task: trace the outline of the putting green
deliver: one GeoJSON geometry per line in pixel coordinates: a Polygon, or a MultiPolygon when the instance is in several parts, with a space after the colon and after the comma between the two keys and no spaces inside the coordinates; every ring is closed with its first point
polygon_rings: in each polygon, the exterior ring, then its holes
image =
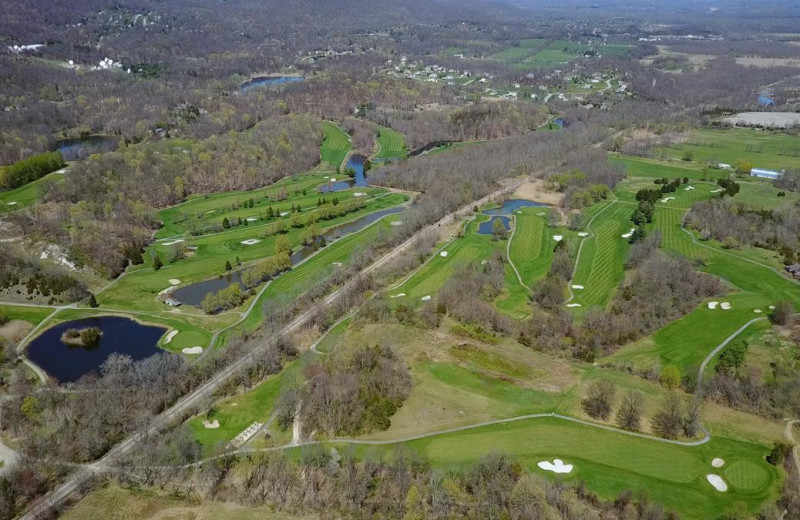
{"type": "Polygon", "coordinates": [[[738,460],[725,467],[723,471],[725,480],[737,491],[742,492],[759,492],[771,480],[770,475],[763,465],[749,460],[738,460]]]}

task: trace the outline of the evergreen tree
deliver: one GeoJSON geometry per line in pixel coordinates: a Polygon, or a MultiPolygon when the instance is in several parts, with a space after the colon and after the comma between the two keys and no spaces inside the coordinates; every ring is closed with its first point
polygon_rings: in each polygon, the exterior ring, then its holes
{"type": "Polygon", "coordinates": [[[153,259],[153,267],[155,271],[160,270],[160,268],[164,266],[163,265],[162,261],[158,255],[156,254],[153,259]]]}

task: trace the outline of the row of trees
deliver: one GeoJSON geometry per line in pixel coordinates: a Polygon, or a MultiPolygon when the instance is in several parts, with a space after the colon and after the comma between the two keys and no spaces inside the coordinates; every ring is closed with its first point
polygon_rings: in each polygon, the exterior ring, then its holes
{"type": "Polygon", "coordinates": [[[42,177],[47,174],[62,168],[65,164],[60,152],[48,152],[28,157],[8,166],[0,168],[0,190],[12,189],[26,184],[42,177]]]}

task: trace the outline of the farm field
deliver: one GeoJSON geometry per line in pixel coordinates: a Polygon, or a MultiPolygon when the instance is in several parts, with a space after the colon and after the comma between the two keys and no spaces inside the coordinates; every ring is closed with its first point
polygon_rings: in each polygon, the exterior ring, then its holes
{"type": "Polygon", "coordinates": [[[324,134],[324,138],[321,147],[321,159],[337,172],[350,150],[352,145],[349,137],[337,124],[327,121],[323,121],[322,126],[324,134]]]}

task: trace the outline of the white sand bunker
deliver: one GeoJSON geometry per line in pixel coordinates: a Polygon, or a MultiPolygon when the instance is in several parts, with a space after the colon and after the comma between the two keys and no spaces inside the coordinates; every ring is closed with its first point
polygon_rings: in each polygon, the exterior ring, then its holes
{"type": "Polygon", "coordinates": [[[406,296],[406,294],[404,293],[399,293],[390,297],[393,298],[398,298],[406,296]]]}
{"type": "Polygon", "coordinates": [[[203,423],[204,427],[208,429],[216,429],[220,427],[218,420],[214,419],[216,420],[214,420],[210,422],[208,420],[204,420],[203,423]]]}
{"type": "Polygon", "coordinates": [[[248,217],[246,220],[246,221],[251,222],[255,222],[259,219],[255,217],[248,217]]]}
{"type": "Polygon", "coordinates": [[[488,260],[485,260],[485,259],[481,261],[481,265],[486,265],[488,262],[488,260]]]}
{"type": "Polygon", "coordinates": [[[333,265],[337,267],[341,267],[343,265],[342,262],[332,262],[332,266],[333,265]]]}
{"type": "Polygon", "coordinates": [[[582,285],[572,285],[570,286],[574,289],[584,289],[584,286],[582,285]]]}
{"type": "Polygon", "coordinates": [[[566,464],[560,459],[555,459],[552,463],[549,461],[542,461],[537,464],[539,468],[543,469],[543,470],[561,474],[570,473],[573,468],[573,464],[566,464]]]}
{"type": "Polygon", "coordinates": [[[695,187],[689,185],[685,187],[685,191],[688,191],[695,190],[695,187]]]}
{"type": "Polygon", "coordinates": [[[720,303],[716,301],[712,301],[707,304],[709,309],[716,309],[719,304],[720,303]]]}
{"type": "Polygon", "coordinates": [[[182,351],[183,354],[201,354],[203,351],[203,347],[199,346],[195,346],[193,347],[183,348],[182,351]]]}
{"type": "Polygon", "coordinates": [[[569,303],[571,304],[567,304],[566,307],[570,308],[581,307],[581,304],[577,303],[569,303]]]}
{"type": "Polygon", "coordinates": [[[725,463],[724,459],[718,458],[714,458],[711,463],[714,468],[721,468],[725,463]]]}
{"type": "Polygon", "coordinates": [[[240,244],[247,245],[253,245],[258,243],[262,240],[256,239],[248,239],[240,242],[242,243],[240,244]]]}
{"type": "Polygon", "coordinates": [[[539,212],[535,215],[539,216],[543,216],[546,215],[546,212],[539,212]]]}
{"type": "Polygon", "coordinates": [[[429,301],[431,300],[431,296],[430,295],[426,295],[421,298],[422,301],[429,301]]]}
{"type": "Polygon", "coordinates": [[[723,492],[727,491],[728,487],[724,480],[720,476],[713,474],[708,474],[706,477],[709,483],[718,491],[723,492]]]}
{"type": "Polygon", "coordinates": [[[761,309],[755,309],[753,312],[757,314],[759,314],[763,312],[761,309]]]}
{"type": "Polygon", "coordinates": [[[769,308],[770,310],[774,310],[775,308],[775,306],[774,305],[770,305],[769,308]]]}
{"type": "Polygon", "coordinates": [[[553,237],[552,238],[557,241],[559,241],[563,240],[563,236],[561,235],[553,235],[553,237]]]}
{"type": "Polygon", "coordinates": [[[366,195],[366,193],[362,192],[355,192],[354,194],[353,192],[353,197],[362,197],[366,195]]]}
{"type": "Polygon", "coordinates": [[[171,241],[162,243],[163,246],[168,246],[183,242],[185,241],[182,239],[177,239],[171,241]]]}
{"type": "Polygon", "coordinates": [[[666,198],[662,198],[661,201],[663,203],[669,202],[671,200],[675,200],[675,197],[664,197],[666,198]]]}
{"type": "Polygon", "coordinates": [[[12,202],[7,202],[7,205],[12,206],[17,204],[17,202],[15,201],[10,201],[12,202]]]}
{"type": "Polygon", "coordinates": [[[403,221],[394,221],[389,225],[394,226],[398,226],[402,225],[403,221]]]}
{"type": "Polygon", "coordinates": [[[630,238],[635,230],[635,228],[631,228],[631,230],[630,231],[626,233],[621,235],[622,238],[630,238]]]}
{"type": "Polygon", "coordinates": [[[336,180],[336,178],[331,177],[330,180],[331,182],[335,182],[336,180]]]}
{"type": "Polygon", "coordinates": [[[578,236],[582,237],[586,237],[590,235],[589,234],[588,232],[580,232],[579,231],[578,236]]]}
{"type": "Polygon", "coordinates": [[[440,256],[442,257],[446,257],[448,256],[448,252],[446,251],[442,251],[441,253],[440,251],[440,256]]]}
{"type": "Polygon", "coordinates": [[[173,278],[168,280],[171,285],[175,286],[180,284],[182,282],[178,279],[175,279],[173,278]]]}
{"type": "Polygon", "coordinates": [[[165,339],[164,343],[167,344],[177,335],[179,331],[178,330],[174,330],[170,332],[169,332],[165,339]]]}
{"type": "Polygon", "coordinates": [[[731,309],[731,304],[728,302],[722,302],[720,305],[720,306],[723,310],[727,310],[731,309]]]}
{"type": "Polygon", "coordinates": [[[717,189],[713,190],[708,193],[718,193],[723,191],[722,187],[717,189]]]}
{"type": "Polygon", "coordinates": [[[284,212],[280,212],[279,216],[283,217],[287,215],[289,215],[290,212],[286,211],[284,212]]]}

